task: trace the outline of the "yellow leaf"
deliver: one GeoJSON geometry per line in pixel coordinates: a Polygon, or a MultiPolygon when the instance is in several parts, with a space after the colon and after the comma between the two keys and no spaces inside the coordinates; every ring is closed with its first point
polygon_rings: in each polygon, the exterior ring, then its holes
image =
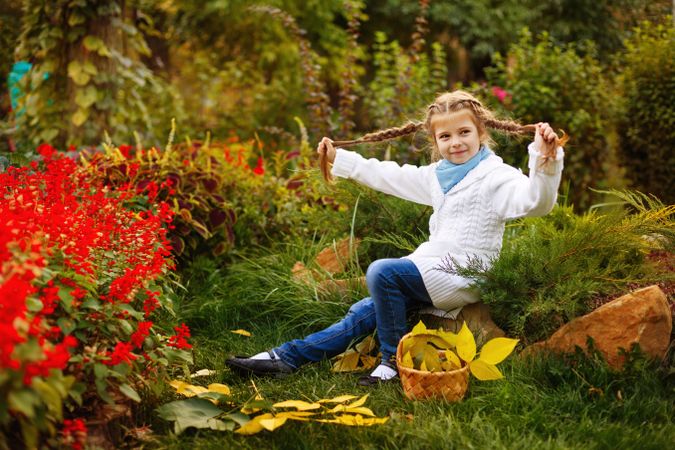
{"type": "Polygon", "coordinates": [[[213,383],[208,385],[207,390],[210,392],[214,392],[226,395],[230,395],[231,393],[230,388],[226,385],[218,383],[213,383]]]}
{"type": "Polygon", "coordinates": [[[419,368],[420,371],[427,371],[426,363],[423,359],[419,368]]]}
{"type": "Polygon", "coordinates": [[[291,420],[306,421],[311,420],[307,417],[317,414],[312,412],[302,411],[285,411],[283,412],[277,413],[275,417],[284,417],[291,420]]]}
{"type": "Polygon", "coordinates": [[[512,352],[519,341],[517,339],[503,338],[494,338],[487,342],[482,348],[479,359],[489,364],[495,365],[501,362],[512,352]]]}
{"type": "Polygon", "coordinates": [[[257,416],[245,424],[235,431],[235,433],[246,435],[250,435],[255,434],[263,430],[264,428],[261,423],[262,419],[263,420],[269,419],[274,417],[271,413],[268,413],[257,416]]]}
{"type": "Polygon", "coordinates": [[[376,342],[373,335],[369,335],[354,347],[357,351],[363,354],[367,354],[374,350],[376,346],[376,342]]]}
{"type": "Polygon", "coordinates": [[[426,333],[427,329],[423,322],[419,321],[417,325],[413,328],[411,332],[411,336],[413,336],[426,333]]]}
{"type": "Polygon", "coordinates": [[[477,379],[485,381],[486,380],[495,380],[503,378],[503,376],[497,367],[493,365],[479,359],[470,363],[470,368],[471,372],[477,379]]]}
{"type": "Polygon", "coordinates": [[[273,407],[278,408],[295,408],[299,411],[303,411],[317,409],[322,406],[318,403],[309,403],[304,401],[298,400],[290,400],[281,402],[273,404],[273,407]]]}
{"type": "Polygon", "coordinates": [[[352,372],[358,370],[358,364],[360,360],[360,353],[350,350],[337,356],[337,360],[334,364],[331,369],[334,372],[352,372]]]}
{"type": "Polygon", "coordinates": [[[177,380],[173,380],[168,384],[176,389],[176,392],[187,397],[192,397],[196,395],[201,393],[208,392],[208,389],[200,386],[191,385],[182,381],[177,380]]]}
{"type": "Polygon", "coordinates": [[[452,343],[448,341],[440,336],[436,335],[428,337],[428,342],[434,344],[437,348],[442,349],[447,349],[455,347],[455,343],[453,341],[452,343]]]}
{"type": "Polygon", "coordinates": [[[350,408],[353,408],[361,406],[365,403],[369,395],[368,393],[357,400],[347,406],[350,408]]]}
{"type": "Polygon", "coordinates": [[[450,350],[446,350],[445,353],[446,360],[450,363],[453,367],[458,369],[461,368],[461,363],[458,357],[454,352],[450,350]]]}
{"type": "Polygon", "coordinates": [[[243,329],[238,329],[236,330],[231,330],[230,332],[234,334],[238,334],[243,336],[250,337],[251,335],[251,333],[250,332],[243,329]]]}
{"type": "Polygon", "coordinates": [[[335,397],[331,399],[324,399],[317,401],[320,403],[341,403],[357,398],[357,396],[353,395],[344,395],[336,397],[335,397]]]}
{"type": "Polygon", "coordinates": [[[367,416],[371,416],[374,417],[375,415],[372,410],[366,407],[357,407],[355,408],[347,408],[342,412],[353,414],[359,414],[367,416]]]}
{"type": "Polygon", "coordinates": [[[80,126],[88,119],[89,115],[89,110],[87,109],[78,108],[76,112],[72,115],[71,120],[71,121],[74,125],[78,127],[80,126]]]}
{"type": "Polygon", "coordinates": [[[376,357],[367,355],[362,355],[360,356],[361,366],[361,370],[365,370],[370,369],[376,367],[378,360],[376,357]]]}
{"type": "Polygon", "coordinates": [[[427,342],[427,335],[419,335],[415,336],[409,337],[404,340],[402,348],[402,353],[404,354],[408,352],[414,357],[419,353],[420,353],[427,342]]]}
{"type": "Polygon", "coordinates": [[[369,426],[377,424],[381,424],[385,423],[388,419],[388,417],[381,418],[375,417],[369,418],[365,418],[360,415],[354,415],[345,414],[334,417],[334,419],[322,419],[316,420],[317,422],[330,423],[340,424],[350,426],[369,426]]]}
{"type": "Polygon", "coordinates": [[[440,361],[439,357],[438,350],[433,347],[429,345],[426,345],[423,350],[425,355],[423,356],[425,365],[428,371],[434,372],[440,370],[440,361]]]}
{"type": "Polygon", "coordinates": [[[476,353],[476,344],[473,335],[467,326],[465,321],[460,331],[457,336],[456,350],[459,357],[467,363],[473,361],[476,353]]]}
{"type": "Polygon", "coordinates": [[[456,346],[458,335],[454,333],[447,331],[442,330],[438,330],[438,336],[447,342],[452,346],[456,346]]]}
{"type": "Polygon", "coordinates": [[[260,419],[260,423],[262,427],[269,431],[273,431],[281,426],[287,421],[287,417],[274,417],[272,418],[260,419]]]}
{"type": "Polygon", "coordinates": [[[406,352],[408,353],[405,353],[402,359],[402,365],[405,367],[409,368],[413,368],[413,360],[411,354],[410,356],[410,352],[406,352]]]}

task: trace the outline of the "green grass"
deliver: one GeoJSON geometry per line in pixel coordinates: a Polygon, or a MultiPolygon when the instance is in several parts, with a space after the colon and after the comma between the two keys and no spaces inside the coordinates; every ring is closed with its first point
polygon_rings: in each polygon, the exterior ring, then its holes
{"type": "MultiPolygon", "coordinates": [[[[158,435],[158,441],[150,447],[174,449],[270,448],[291,449],[344,448],[543,449],[577,448],[582,449],[669,448],[675,440],[675,383],[667,367],[649,363],[633,354],[629,367],[621,373],[612,372],[597,358],[558,359],[549,357],[528,362],[512,356],[501,366],[506,379],[494,382],[480,382],[472,378],[466,399],[459,403],[406,400],[398,383],[368,389],[356,386],[357,374],[336,374],[331,372],[329,361],[313,364],[284,379],[240,379],[224,367],[224,358],[232,354],[250,354],[267,349],[286,340],[314,331],[338,319],[356,298],[318,298],[312,288],[289,281],[290,268],[296,260],[309,261],[321,243],[314,246],[289,246],[275,256],[261,254],[230,266],[225,271],[209,260],[201,260],[184,272],[185,294],[175,307],[181,319],[186,321],[193,331],[196,369],[217,369],[218,374],[197,383],[222,382],[232,387],[234,404],[241,404],[259,391],[265,398],[276,402],[289,399],[316,400],[344,394],[371,394],[366,405],[378,415],[391,417],[387,424],[370,427],[350,427],[318,423],[288,422],[278,430],[247,437],[225,432],[191,430],[180,436],[171,435],[171,426],[152,414],[144,413],[158,435]],[[229,333],[239,327],[254,333],[249,338],[229,333]]],[[[166,402],[174,397],[167,392],[166,402]]]]}

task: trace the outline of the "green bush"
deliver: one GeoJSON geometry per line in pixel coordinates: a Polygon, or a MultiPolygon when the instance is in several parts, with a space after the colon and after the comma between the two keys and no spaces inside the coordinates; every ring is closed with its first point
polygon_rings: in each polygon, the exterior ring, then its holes
{"type": "Polygon", "coordinates": [[[627,173],[637,189],[652,193],[660,198],[666,203],[675,203],[675,108],[675,28],[671,25],[664,26],[644,23],[626,43],[626,50],[621,57],[623,71],[620,75],[620,84],[622,92],[618,132],[620,140],[620,155],[628,169],[627,173]]]}
{"type": "MultiPolygon", "coordinates": [[[[509,92],[504,104],[517,120],[525,123],[548,122],[557,129],[564,129],[571,138],[566,148],[564,179],[571,182],[571,201],[578,206],[586,207],[591,205],[591,188],[605,188],[606,169],[604,163],[610,155],[608,135],[612,107],[608,94],[608,85],[601,66],[593,56],[592,45],[588,44],[585,56],[579,56],[579,47],[574,45],[557,46],[548,35],[544,34],[535,41],[530,33],[525,31],[518,43],[512,45],[506,56],[497,55],[494,60],[494,66],[486,71],[491,84],[499,86],[509,92]]],[[[498,150],[507,162],[516,165],[525,165],[526,154],[521,143],[512,140],[498,150]]]]}
{"type": "Polygon", "coordinates": [[[665,206],[653,198],[639,194],[613,192],[631,208],[629,213],[615,212],[600,214],[595,209],[582,215],[575,215],[570,207],[558,206],[547,217],[522,219],[508,227],[503,248],[500,255],[489,268],[476,259],[463,268],[450,264],[444,269],[475,279],[483,301],[490,306],[495,321],[510,335],[529,343],[544,339],[564,323],[593,309],[596,299],[626,291],[634,283],[651,283],[672,279],[672,275],[651,264],[644,256],[653,249],[664,249],[672,252],[675,245],[675,205],[665,206]]]}

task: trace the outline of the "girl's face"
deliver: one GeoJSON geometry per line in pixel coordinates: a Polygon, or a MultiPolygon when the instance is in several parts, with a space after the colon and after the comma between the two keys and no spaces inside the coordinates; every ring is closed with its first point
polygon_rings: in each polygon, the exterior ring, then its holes
{"type": "Polygon", "coordinates": [[[431,121],[431,128],[436,144],[441,155],[450,162],[456,164],[462,164],[466,162],[478,153],[481,143],[479,131],[473,119],[473,114],[470,110],[464,109],[456,112],[444,113],[432,116],[431,121]]]}

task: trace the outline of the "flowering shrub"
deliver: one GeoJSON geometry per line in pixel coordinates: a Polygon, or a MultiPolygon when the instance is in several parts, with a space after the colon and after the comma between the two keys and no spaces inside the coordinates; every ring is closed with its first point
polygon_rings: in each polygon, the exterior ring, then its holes
{"type": "MultiPolygon", "coordinates": [[[[309,169],[311,162],[306,141],[300,146],[305,150],[272,152],[268,160],[262,157],[263,142],[257,141],[241,141],[234,135],[225,142],[192,142],[168,146],[163,150],[155,149],[143,150],[126,145],[111,147],[87,157],[87,169],[96,177],[102,179],[105,184],[117,189],[130,185],[137,191],[145,193],[150,200],[167,201],[174,213],[174,228],[169,231],[174,253],[188,260],[198,254],[211,253],[217,256],[225,254],[237,245],[263,244],[282,235],[288,236],[303,231],[309,221],[309,216],[320,217],[320,212],[313,214],[312,205],[325,206],[332,210],[338,208],[321,191],[321,181],[305,172],[290,172],[295,169],[309,169]]],[[[136,204],[142,211],[145,204],[136,204]]]]}
{"type": "MultiPolygon", "coordinates": [[[[117,406],[117,410],[126,411],[129,400],[140,401],[139,391],[152,387],[164,379],[167,368],[176,361],[189,361],[189,330],[183,324],[174,336],[166,337],[154,322],[158,309],[170,307],[164,278],[173,267],[166,227],[171,226],[172,212],[166,203],[149,203],[143,212],[135,212],[128,206],[143,200],[129,185],[111,191],[49,145],[42,144],[38,149],[44,163],[18,169],[12,168],[0,175],[0,430],[0,448],[5,434],[16,433],[13,424],[18,421],[26,447],[36,447],[41,433],[57,440],[55,425],[63,421],[64,404],[73,416],[90,410],[100,412],[102,402],[117,406]]],[[[80,419],[65,420],[60,435],[63,444],[81,448],[87,430],[80,419]]]]}

